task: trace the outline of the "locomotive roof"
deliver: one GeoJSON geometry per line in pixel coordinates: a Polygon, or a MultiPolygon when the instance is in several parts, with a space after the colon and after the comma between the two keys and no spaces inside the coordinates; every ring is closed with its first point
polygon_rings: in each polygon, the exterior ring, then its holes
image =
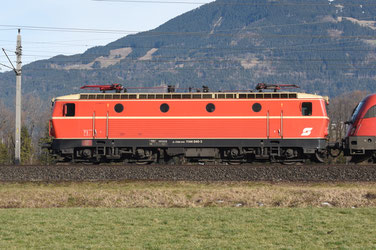
{"type": "Polygon", "coordinates": [[[95,99],[99,100],[126,99],[192,99],[325,99],[328,103],[329,99],[327,96],[322,96],[314,94],[301,93],[295,92],[228,92],[210,92],[208,93],[203,92],[199,93],[87,93],[75,94],[57,97],[51,101],[62,100],[91,100],[95,99]]]}

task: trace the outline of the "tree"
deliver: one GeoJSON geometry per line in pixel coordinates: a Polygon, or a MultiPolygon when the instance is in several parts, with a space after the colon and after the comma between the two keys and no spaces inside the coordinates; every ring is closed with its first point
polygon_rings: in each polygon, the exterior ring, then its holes
{"type": "Polygon", "coordinates": [[[12,155],[11,151],[12,147],[12,136],[14,132],[14,126],[13,128],[14,119],[14,115],[12,111],[2,102],[4,101],[0,101],[0,164],[9,164],[11,161],[12,155]]]}
{"type": "Polygon", "coordinates": [[[346,132],[346,128],[344,122],[349,120],[354,109],[359,102],[370,93],[366,91],[354,91],[352,92],[343,94],[334,98],[330,101],[330,105],[328,107],[328,116],[330,117],[331,123],[329,128],[330,136],[331,140],[335,141],[339,141],[344,137],[346,132]]]}
{"type": "MultiPolygon", "coordinates": [[[[45,165],[50,165],[54,163],[55,163],[55,157],[46,149],[42,149],[41,154],[40,152],[39,159],[40,163],[44,164],[45,165]]],[[[52,138],[49,134],[49,125],[47,125],[46,127],[45,125],[44,135],[39,140],[39,145],[41,149],[43,145],[44,144],[50,143],[52,142],[52,138]]]]}
{"type": "Polygon", "coordinates": [[[32,141],[32,139],[26,126],[22,126],[21,131],[21,163],[24,164],[32,164],[34,155],[34,151],[32,141]]]}
{"type": "Polygon", "coordinates": [[[5,144],[4,144],[0,142],[0,165],[10,164],[9,163],[10,158],[9,160],[8,150],[5,144]]]}

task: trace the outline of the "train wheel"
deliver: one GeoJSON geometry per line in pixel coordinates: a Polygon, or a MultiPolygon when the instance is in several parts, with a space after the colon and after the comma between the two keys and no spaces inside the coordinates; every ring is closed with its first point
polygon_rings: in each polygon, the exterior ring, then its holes
{"type": "Polygon", "coordinates": [[[146,159],[139,159],[134,162],[138,165],[146,165],[158,162],[158,158],[156,154],[153,154],[152,156],[146,159]]]}
{"type": "Polygon", "coordinates": [[[321,151],[317,150],[315,153],[314,159],[316,162],[323,163],[325,162],[325,160],[327,157],[326,151],[321,151]]]}
{"type": "Polygon", "coordinates": [[[294,165],[304,163],[304,159],[302,156],[302,155],[298,149],[290,148],[283,150],[283,155],[280,157],[279,162],[285,165],[294,165]]]}
{"type": "Polygon", "coordinates": [[[239,148],[231,148],[224,150],[221,154],[222,162],[232,165],[239,165],[246,162],[245,155],[242,154],[239,148]]]}
{"type": "Polygon", "coordinates": [[[158,153],[151,151],[153,150],[145,149],[137,149],[137,152],[135,162],[138,165],[147,165],[158,161],[158,153]]]}
{"type": "Polygon", "coordinates": [[[167,162],[171,165],[183,165],[185,163],[185,159],[184,155],[175,155],[169,158],[171,159],[167,162]]]}
{"type": "Polygon", "coordinates": [[[138,165],[148,165],[152,163],[154,161],[140,161],[142,160],[134,162],[138,165]]]}
{"type": "Polygon", "coordinates": [[[300,165],[304,163],[306,161],[303,159],[295,159],[291,160],[291,159],[289,160],[285,159],[287,160],[283,160],[281,163],[284,165],[300,165]]]}
{"type": "Polygon", "coordinates": [[[240,165],[244,162],[243,161],[237,160],[231,160],[226,162],[230,165],[240,165]]]}

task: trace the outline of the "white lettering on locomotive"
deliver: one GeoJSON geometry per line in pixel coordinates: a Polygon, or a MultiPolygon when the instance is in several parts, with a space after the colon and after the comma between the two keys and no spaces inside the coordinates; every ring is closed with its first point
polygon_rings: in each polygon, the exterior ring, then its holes
{"type": "Polygon", "coordinates": [[[304,128],[302,133],[301,136],[307,136],[311,135],[312,129],[314,128],[304,128]]]}

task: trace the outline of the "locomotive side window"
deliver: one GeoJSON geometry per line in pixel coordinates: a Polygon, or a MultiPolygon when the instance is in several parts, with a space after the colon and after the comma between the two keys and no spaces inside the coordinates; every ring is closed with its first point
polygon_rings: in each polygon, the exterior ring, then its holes
{"type": "Polygon", "coordinates": [[[119,103],[120,104],[116,104],[114,108],[114,109],[117,113],[121,113],[124,109],[123,105],[119,103]]]}
{"type": "Polygon", "coordinates": [[[305,116],[311,116],[312,114],[312,103],[310,102],[303,102],[302,105],[302,115],[305,116]]]}
{"type": "Polygon", "coordinates": [[[165,113],[169,111],[169,105],[165,103],[161,104],[160,108],[161,112],[165,113]]]}
{"type": "Polygon", "coordinates": [[[374,106],[373,106],[370,108],[368,110],[364,117],[365,118],[375,118],[376,116],[376,105],[374,106]]]}
{"type": "Polygon", "coordinates": [[[252,106],[252,110],[255,112],[260,112],[262,108],[261,104],[259,103],[254,103],[252,106]]]}
{"type": "Polygon", "coordinates": [[[209,112],[210,113],[215,111],[215,105],[211,103],[210,103],[208,104],[207,104],[206,108],[207,112],[209,112]]]}
{"type": "Polygon", "coordinates": [[[73,103],[66,103],[68,104],[64,104],[63,109],[63,116],[75,116],[75,104],[73,103]]]}

